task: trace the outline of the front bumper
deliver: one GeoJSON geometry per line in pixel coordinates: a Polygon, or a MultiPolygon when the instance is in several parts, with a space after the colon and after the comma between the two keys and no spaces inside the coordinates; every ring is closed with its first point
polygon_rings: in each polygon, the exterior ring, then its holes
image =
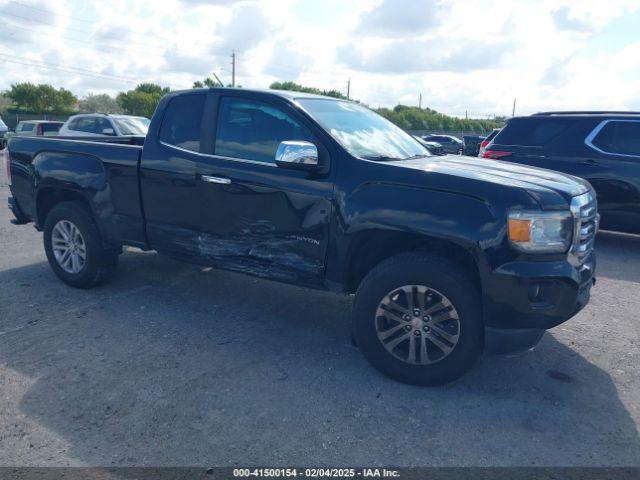
{"type": "Polygon", "coordinates": [[[483,286],[485,325],[490,328],[501,329],[549,329],[569,319],[579,312],[589,301],[591,288],[595,282],[596,263],[593,251],[580,266],[575,266],[566,260],[543,262],[534,262],[520,261],[508,263],[493,271],[483,286]]]}

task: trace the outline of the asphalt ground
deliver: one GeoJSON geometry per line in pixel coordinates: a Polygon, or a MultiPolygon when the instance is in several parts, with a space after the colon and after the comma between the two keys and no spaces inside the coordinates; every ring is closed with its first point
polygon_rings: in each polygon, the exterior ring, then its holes
{"type": "MultiPolygon", "coordinates": [[[[27,466],[101,465],[196,466],[303,465],[350,466],[640,466],[640,237],[601,233],[597,239],[598,279],[589,305],[574,318],[547,333],[537,348],[514,356],[484,356],[471,372],[451,385],[435,388],[412,387],[389,380],[371,368],[350,341],[350,297],[312,291],[240,275],[182,264],[151,253],[128,250],[121,256],[118,271],[110,284],[91,290],[75,290],[59,282],[46,263],[41,236],[31,225],[10,225],[10,212],[0,206],[0,465],[27,466]]],[[[8,187],[0,186],[0,198],[8,197],[8,187]]]]}

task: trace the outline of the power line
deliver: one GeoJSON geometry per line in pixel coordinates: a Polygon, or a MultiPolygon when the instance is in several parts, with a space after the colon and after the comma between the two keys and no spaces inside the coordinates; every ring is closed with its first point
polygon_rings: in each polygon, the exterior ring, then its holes
{"type": "MultiPolygon", "coordinates": [[[[11,0],[8,2],[19,6],[33,10],[42,12],[54,16],[68,18],[80,22],[92,25],[95,25],[95,20],[84,19],[70,15],[56,12],[46,9],[40,8],[30,5],[15,0],[11,0]]],[[[145,33],[140,33],[133,31],[129,33],[137,35],[156,38],[164,42],[170,42],[171,39],[162,37],[155,35],[149,35],[145,33]]]]}
{"type": "MultiPolygon", "coordinates": [[[[16,13],[3,12],[3,16],[5,15],[13,17],[29,22],[33,22],[50,27],[57,28],[64,30],[72,31],[86,35],[93,35],[97,33],[96,31],[89,31],[81,29],[69,27],[70,26],[61,27],[57,26],[46,21],[35,18],[27,17],[15,14],[16,13]]],[[[129,43],[131,43],[147,47],[158,48],[165,48],[167,47],[162,45],[143,42],[128,40],[129,43]]]]}
{"type": "Polygon", "coordinates": [[[136,79],[101,73],[78,67],[69,67],[36,60],[19,58],[0,53],[0,60],[10,63],[57,71],[76,74],[81,76],[85,76],[101,78],[112,80],[124,81],[129,82],[139,83],[140,79],[136,79]]]}
{"type": "MultiPolygon", "coordinates": [[[[150,53],[148,50],[126,49],[120,46],[92,41],[91,45],[104,48],[107,48],[113,51],[114,50],[125,52],[131,51],[136,52],[147,55],[150,53]]],[[[86,45],[88,40],[83,40],[65,36],[63,35],[57,35],[57,37],[70,41],[86,45]]],[[[42,32],[35,29],[31,29],[23,26],[15,25],[11,25],[11,28],[15,28],[40,34],[42,36],[47,37],[47,35],[42,35],[42,32]]],[[[162,52],[156,52],[157,55],[162,55],[162,52]]]]}

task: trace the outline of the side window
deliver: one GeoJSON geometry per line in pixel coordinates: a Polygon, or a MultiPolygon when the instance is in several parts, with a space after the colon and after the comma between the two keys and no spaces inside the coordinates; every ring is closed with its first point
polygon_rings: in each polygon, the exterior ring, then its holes
{"type": "Polygon", "coordinates": [[[77,118],[70,121],[67,128],[70,130],[76,131],[79,128],[77,128],[79,120],[77,118]]]}
{"type": "Polygon", "coordinates": [[[545,117],[526,117],[511,119],[504,128],[499,133],[495,139],[495,144],[529,146],[545,146],[570,128],[574,122],[570,119],[560,119],[545,117]]]}
{"type": "Polygon", "coordinates": [[[640,156],[640,121],[610,121],[604,126],[592,141],[593,145],[602,150],[608,153],[640,156]]]}
{"type": "Polygon", "coordinates": [[[275,154],[280,142],[287,140],[297,140],[313,142],[313,136],[308,130],[282,111],[265,103],[251,100],[228,97],[223,97],[220,103],[215,148],[215,155],[254,160],[271,163],[275,163],[275,154]]]}
{"type": "Polygon", "coordinates": [[[103,118],[96,118],[95,123],[95,133],[102,134],[104,129],[113,129],[113,127],[109,121],[107,119],[103,118]]]}
{"type": "Polygon", "coordinates": [[[24,123],[23,125],[22,123],[22,127],[21,131],[24,132],[30,132],[34,130],[34,124],[32,123],[24,123]]]}
{"type": "Polygon", "coordinates": [[[95,120],[91,117],[83,117],[79,119],[78,118],[75,130],[87,133],[95,133],[95,120]]]}
{"type": "Polygon", "coordinates": [[[160,130],[159,140],[163,142],[178,147],[195,152],[200,152],[200,127],[206,95],[202,94],[187,94],[174,97],[169,103],[166,109],[160,130]]]}

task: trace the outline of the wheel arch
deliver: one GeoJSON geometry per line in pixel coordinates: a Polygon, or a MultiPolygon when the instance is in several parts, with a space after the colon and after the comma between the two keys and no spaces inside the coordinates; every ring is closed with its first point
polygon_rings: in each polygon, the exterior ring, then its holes
{"type": "Polygon", "coordinates": [[[78,204],[88,212],[93,219],[94,216],[89,201],[83,194],[75,190],[51,186],[46,186],[38,189],[36,196],[36,227],[40,229],[44,228],[47,216],[54,207],[60,203],[70,201],[78,204]]]}
{"type": "Polygon", "coordinates": [[[347,257],[345,276],[345,286],[348,293],[354,293],[365,276],[377,265],[388,258],[402,253],[415,252],[423,252],[438,255],[460,266],[469,273],[471,278],[479,293],[481,293],[482,282],[477,258],[473,248],[468,244],[450,239],[418,233],[379,229],[360,231],[351,241],[347,257]]]}

